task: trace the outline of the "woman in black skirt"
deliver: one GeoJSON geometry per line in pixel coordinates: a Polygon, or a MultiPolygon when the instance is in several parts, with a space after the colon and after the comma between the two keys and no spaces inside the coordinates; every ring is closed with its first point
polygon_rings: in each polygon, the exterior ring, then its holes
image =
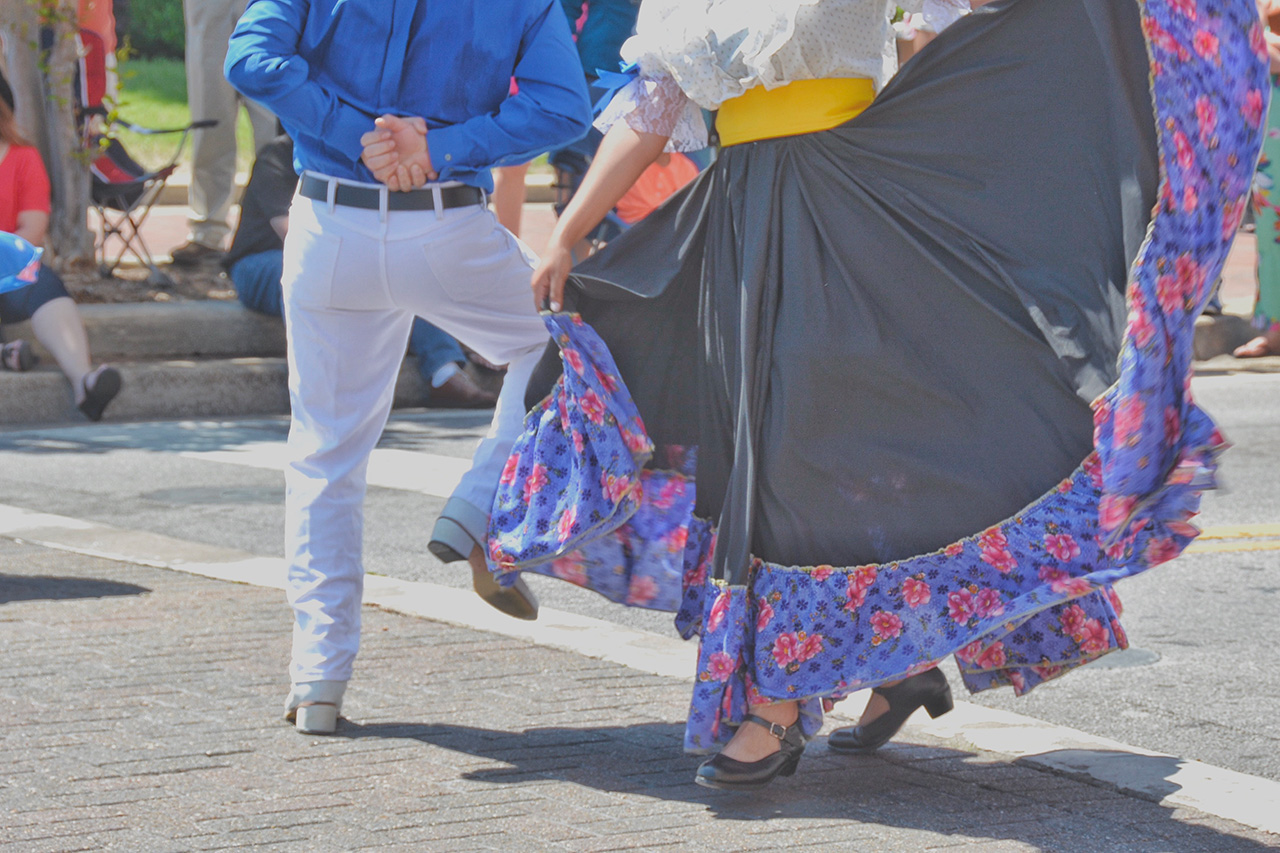
{"type": "MultiPolygon", "coordinates": [[[[875,688],[861,725],[831,733],[832,750],[869,751],[888,741],[914,709],[946,713],[952,696],[935,664],[953,654],[970,691],[1010,684],[1018,694],[1126,644],[1112,583],[1175,556],[1197,533],[1190,523],[1224,440],[1187,393],[1193,322],[1229,249],[1258,153],[1267,86],[1264,39],[1252,0],[999,0],[955,21],[896,75],[885,5],[867,0],[645,0],[636,37],[623,49],[635,72],[600,118],[611,126],[580,191],[559,222],[532,285],[559,348],[529,395],[536,407],[502,478],[490,523],[490,565],[503,582],[529,570],[564,578],[633,605],[680,610],[677,626],[702,638],[685,748],[722,751],[698,769],[699,784],[750,789],[792,772],[830,703],[860,689],[875,688]],[[721,155],[711,168],[643,222],[571,271],[571,249],[663,148],[698,147],[701,109],[716,109],[721,155]]],[[[922,4],[940,25],[947,10],[922,4]]]]}

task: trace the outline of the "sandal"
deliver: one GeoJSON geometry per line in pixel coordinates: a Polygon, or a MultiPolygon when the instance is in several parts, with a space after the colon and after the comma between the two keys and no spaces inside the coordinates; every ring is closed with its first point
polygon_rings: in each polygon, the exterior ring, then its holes
{"type": "Polygon", "coordinates": [[[24,372],[31,369],[39,360],[26,340],[19,339],[0,345],[0,363],[6,371],[24,372]]]}
{"type": "Polygon", "coordinates": [[[118,370],[108,365],[104,365],[84,377],[82,383],[84,390],[84,398],[77,407],[89,420],[97,422],[101,419],[105,408],[119,392],[122,386],[122,378],[118,370]]]}

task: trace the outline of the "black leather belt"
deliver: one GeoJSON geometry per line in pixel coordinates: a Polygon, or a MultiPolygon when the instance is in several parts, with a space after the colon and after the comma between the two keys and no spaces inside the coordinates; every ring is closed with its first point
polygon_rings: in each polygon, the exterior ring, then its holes
{"type": "MultiPolygon", "coordinates": [[[[380,196],[382,191],[377,188],[337,183],[334,204],[350,207],[376,210],[381,208],[380,196]]],[[[402,192],[387,191],[387,209],[392,211],[435,210],[434,192],[428,188],[402,192]]],[[[442,209],[446,209],[483,204],[484,199],[482,190],[465,184],[439,188],[442,209]]],[[[307,174],[302,177],[299,192],[302,196],[316,200],[328,201],[330,180],[323,179],[307,174]]]]}

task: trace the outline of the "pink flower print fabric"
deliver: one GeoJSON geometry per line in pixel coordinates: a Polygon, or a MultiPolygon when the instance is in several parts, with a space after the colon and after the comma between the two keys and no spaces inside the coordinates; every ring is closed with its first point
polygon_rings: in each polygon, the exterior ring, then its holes
{"type": "Polygon", "coordinates": [[[560,349],[565,370],[550,396],[528,417],[529,428],[514,449],[504,469],[489,522],[489,561],[500,582],[511,582],[521,570],[553,576],[596,591],[619,603],[674,612],[680,606],[685,557],[696,493],[692,476],[697,456],[691,449],[672,447],[654,448],[602,341],[576,314],[545,314],[545,321],[560,349]]]}
{"type": "Polygon", "coordinates": [[[1210,294],[1241,220],[1262,141],[1262,121],[1271,92],[1263,27],[1254,4],[1238,0],[1146,0],[1142,20],[1151,55],[1152,86],[1161,154],[1161,197],[1147,239],[1134,264],[1128,294],[1130,312],[1122,350],[1120,380],[1095,403],[1095,444],[1102,466],[1103,495],[1099,514],[1115,564],[1139,569],[1177,555],[1196,532],[1187,522],[1197,507],[1199,490],[1212,485],[1217,456],[1226,446],[1225,440],[1192,398],[1189,382],[1194,324],[1210,294]]]}
{"type": "Polygon", "coordinates": [[[642,503],[641,469],[654,451],[630,397],[610,390],[617,370],[603,342],[574,314],[545,314],[545,323],[562,352],[566,370],[550,396],[527,419],[536,426],[527,432],[510,457],[501,476],[488,530],[488,559],[500,582],[518,570],[548,564],[546,571],[573,578],[582,568],[582,563],[563,562],[577,544],[613,532],[636,513],[642,503]]]}

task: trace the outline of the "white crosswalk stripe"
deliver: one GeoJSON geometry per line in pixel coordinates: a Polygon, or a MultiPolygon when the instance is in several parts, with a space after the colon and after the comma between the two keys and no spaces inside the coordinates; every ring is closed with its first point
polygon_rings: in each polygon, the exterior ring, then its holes
{"type": "MultiPolygon", "coordinates": [[[[411,450],[377,448],[371,455],[367,475],[368,485],[448,498],[470,465],[469,459],[411,450]]],[[[270,470],[283,470],[286,458],[284,442],[272,441],[247,442],[232,449],[192,451],[183,451],[179,455],[185,458],[224,463],[270,470]]]]}

